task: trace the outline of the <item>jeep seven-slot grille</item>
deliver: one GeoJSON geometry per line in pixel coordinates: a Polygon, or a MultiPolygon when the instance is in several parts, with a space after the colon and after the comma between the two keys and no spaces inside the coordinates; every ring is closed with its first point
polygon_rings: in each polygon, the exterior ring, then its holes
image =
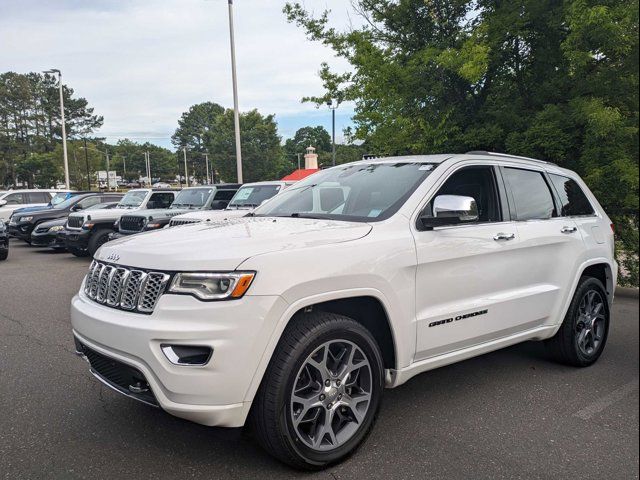
{"type": "Polygon", "coordinates": [[[165,291],[170,275],[160,272],[149,272],[141,270],[124,268],[94,261],[91,265],[85,280],[84,292],[90,298],[98,303],[111,307],[148,314],[152,313],[160,297],[165,291]]]}
{"type": "Polygon", "coordinates": [[[83,217],[75,217],[69,216],[67,221],[68,227],[73,228],[81,228],[84,222],[84,221],[83,217]]]}
{"type": "Polygon", "coordinates": [[[145,225],[145,217],[135,216],[123,216],[120,220],[120,230],[130,232],[140,232],[144,229],[145,225]]]}
{"type": "Polygon", "coordinates": [[[185,225],[199,223],[201,222],[201,220],[191,219],[172,219],[170,222],[170,227],[185,225]]]}

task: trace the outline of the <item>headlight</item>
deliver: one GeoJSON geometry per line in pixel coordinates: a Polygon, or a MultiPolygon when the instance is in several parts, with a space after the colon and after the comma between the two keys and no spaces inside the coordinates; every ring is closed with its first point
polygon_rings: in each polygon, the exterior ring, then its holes
{"type": "Polygon", "coordinates": [[[157,229],[163,226],[162,225],[161,223],[148,223],[145,225],[145,229],[148,230],[157,229]]]}
{"type": "Polygon", "coordinates": [[[64,230],[65,227],[60,225],[56,226],[54,226],[49,229],[50,232],[56,232],[64,230]]]}
{"type": "Polygon", "coordinates": [[[232,299],[241,298],[246,292],[250,286],[255,276],[254,272],[235,272],[231,273],[180,273],[175,276],[170,288],[168,292],[175,293],[189,294],[206,301],[232,299]]]}
{"type": "Polygon", "coordinates": [[[94,223],[87,221],[88,222],[84,222],[82,226],[82,229],[89,230],[93,228],[94,224],[94,223]]]}
{"type": "Polygon", "coordinates": [[[32,220],[33,218],[33,216],[24,216],[19,219],[20,222],[28,222],[32,220]]]}

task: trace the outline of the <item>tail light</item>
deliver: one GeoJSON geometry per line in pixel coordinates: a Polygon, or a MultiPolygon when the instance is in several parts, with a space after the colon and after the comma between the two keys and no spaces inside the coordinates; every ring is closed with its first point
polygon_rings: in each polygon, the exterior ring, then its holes
{"type": "Polygon", "coordinates": [[[615,236],[615,224],[613,223],[610,224],[611,229],[615,236]]]}

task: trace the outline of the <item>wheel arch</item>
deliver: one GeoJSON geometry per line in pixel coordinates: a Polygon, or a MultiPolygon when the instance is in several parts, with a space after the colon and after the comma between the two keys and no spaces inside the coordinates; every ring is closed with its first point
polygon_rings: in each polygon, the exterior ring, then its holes
{"type": "Polygon", "coordinates": [[[371,289],[358,289],[354,290],[327,293],[299,300],[290,305],[281,317],[266,347],[244,399],[245,402],[252,402],[283,334],[286,328],[299,315],[304,315],[305,311],[314,310],[320,310],[345,315],[357,321],[370,331],[378,343],[382,353],[385,370],[395,369],[397,365],[397,353],[398,349],[397,340],[390,317],[388,305],[384,296],[381,292],[371,289]],[[372,314],[372,319],[367,318],[367,314],[372,314]]]}

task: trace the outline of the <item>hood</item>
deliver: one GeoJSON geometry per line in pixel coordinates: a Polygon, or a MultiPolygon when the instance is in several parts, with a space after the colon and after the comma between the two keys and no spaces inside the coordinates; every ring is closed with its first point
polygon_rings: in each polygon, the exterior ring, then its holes
{"type": "Polygon", "coordinates": [[[155,221],[156,220],[171,218],[175,216],[183,214],[190,211],[189,209],[179,209],[176,208],[172,209],[148,209],[129,211],[125,211],[125,215],[130,216],[143,217],[147,218],[152,216],[155,221]]]}
{"type": "Polygon", "coordinates": [[[165,271],[232,271],[245,260],[253,256],[279,251],[306,248],[351,241],[364,237],[370,232],[372,227],[366,223],[305,219],[299,218],[245,217],[219,221],[215,221],[145,233],[109,242],[102,247],[95,255],[96,259],[107,261],[107,257],[118,258],[115,263],[127,266],[165,271]]]}
{"type": "Polygon", "coordinates": [[[44,206],[25,207],[17,209],[13,211],[13,214],[20,214],[28,212],[37,211],[50,210],[54,208],[52,205],[42,205],[44,206]]]}
{"type": "Polygon", "coordinates": [[[204,210],[189,212],[179,216],[180,219],[184,219],[206,221],[210,221],[223,220],[233,218],[243,217],[252,211],[248,209],[240,210],[232,209],[234,210],[204,210]]]}
{"type": "Polygon", "coordinates": [[[119,219],[122,215],[135,213],[140,210],[133,209],[117,208],[111,209],[105,209],[93,210],[73,213],[69,216],[86,218],[90,216],[92,220],[101,221],[109,221],[113,220],[114,222],[119,219]]]}

